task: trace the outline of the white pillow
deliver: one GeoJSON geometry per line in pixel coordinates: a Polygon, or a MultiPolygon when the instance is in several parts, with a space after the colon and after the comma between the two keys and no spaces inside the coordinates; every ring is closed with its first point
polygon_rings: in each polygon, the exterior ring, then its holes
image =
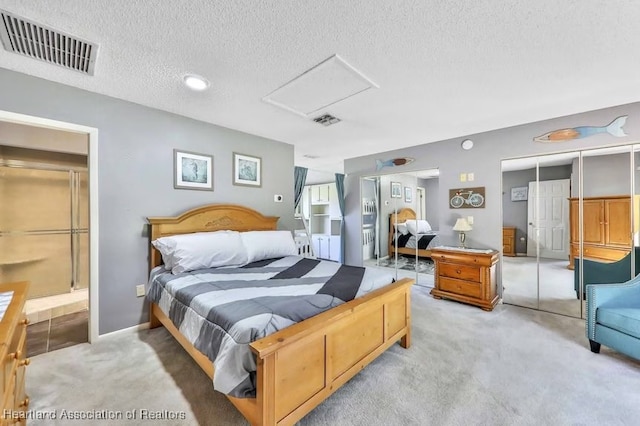
{"type": "Polygon", "coordinates": [[[151,243],[161,252],[166,269],[171,269],[172,273],[176,274],[193,270],[223,266],[243,265],[247,263],[247,254],[239,232],[233,231],[216,231],[177,235],[173,236],[160,238],[151,243]]]}
{"type": "Polygon", "coordinates": [[[281,231],[256,231],[242,232],[241,237],[248,259],[248,263],[266,259],[288,256],[298,254],[295,242],[290,231],[283,230],[281,231]]]}
{"type": "Polygon", "coordinates": [[[428,221],[426,220],[418,220],[418,229],[419,233],[426,233],[432,230],[432,229],[428,221]]]}
{"type": "Polygon", "coordinates": [[[429,223],[425,220],[407,220],[405,223],[409,232],[413,235],[419,234],[423,234],[431,231],[431,227],[429,223]]]}
{"type": "Polygon", "coordinates": [[[396,226],[397,231],[401,234],[403,235],[407,235],[409,232],[406,223],[398,223],[396,226]]]}

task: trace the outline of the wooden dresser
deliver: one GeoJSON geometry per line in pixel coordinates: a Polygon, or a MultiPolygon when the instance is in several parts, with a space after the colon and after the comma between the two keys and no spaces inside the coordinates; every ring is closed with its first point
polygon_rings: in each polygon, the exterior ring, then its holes
{"type": "Polygon", "coordinates": [[[516,227],[503,227],[503,256],[516,256],[515,245],[516,227]]]}
{"type": "MultiPolygon", "coordinates": [[[[609,261],[615,261],[621,259],[630,252],[632,245],[631,216],[631,196],[609,196],[607,197],[583,197],[583,246],[585,258],[609,261]]],[[[570,240],[569,269],[574,269],[574,259],[580,257],[579,202],[579,198],[570,198],[570,240]]]]}
{"type": "Polygon", "coordinates": [[[4,293],[13,292],[11,299],[0,321],[0,357],[3,365],[0,371],[0,385],[2,389],[2,407],[0,413],[0,425],[26,425],[26,413],[30,402],[25,392],[25,370],[30,361],[26,356],[26,330],[28,322],[24,310],[28,286],[27,282],[0,284],[0,298],[4,293]]]}
{"type": "Polygon", "coordinates": [[[435,299],[445,298],[478,306],[487,311],[492,311],[499,299],[496,283],[496,265],[499,260],[499,252],[494,250],[485,250],[445,248],[436,247],[432,251],[432,258],[435,263],[435,286],[430,292],[435,299]]]}

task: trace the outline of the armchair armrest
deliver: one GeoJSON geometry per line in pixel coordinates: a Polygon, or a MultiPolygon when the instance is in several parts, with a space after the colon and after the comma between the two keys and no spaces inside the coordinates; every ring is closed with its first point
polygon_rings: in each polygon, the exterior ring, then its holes
{"type": "Polygon", "coordinates": [[[597,307],[614,302],[621,301],[621,305],[628,304],[623,301],[634,300],[640,300],[640,274],[634,278],[626,282],[617,284],[590,284],[586,285],[586,301],[587,337],[592,341],[595,337],[595,324],[597,307]]]}

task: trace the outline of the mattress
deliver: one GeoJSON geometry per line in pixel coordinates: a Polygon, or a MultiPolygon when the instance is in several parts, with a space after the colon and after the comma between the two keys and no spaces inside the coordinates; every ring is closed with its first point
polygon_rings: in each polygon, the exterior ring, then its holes
{"type": "Polygon", "coordinates": [[[158,305],[185,337],[214,363],[215,371],[213,383],[214,389],[234,397],[255,397],[256,379],[256,360],[249,347],[250,343],[284,328],[375,290],[393,282],[393,274],[384,270],[343,265],[335,262],[304,258],[299,256],[289,256],[281,258],[264,260],[239,267],[223,267],[198,270],[175,275],[160,266],[151,271],[146,299],[158,305]]]}

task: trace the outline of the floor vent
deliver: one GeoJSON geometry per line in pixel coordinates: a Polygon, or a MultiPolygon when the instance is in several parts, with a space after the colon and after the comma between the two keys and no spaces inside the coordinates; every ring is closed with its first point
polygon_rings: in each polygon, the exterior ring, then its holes
{"type": "Polygon", "coordinates": [[[0,38],[5,50],[77,71],[89,75],[93,75],[96,56],[98,51],[98,45],[83,40],[2,10],[0,10],[2,21],[0,28],[0,38]]]}
{"type": "Polygon", "coordinates": [[[313,119],[313,121],[314,121],[325,126],[329,126],[333,124],[335,124],[341,121],[341,120],[329,114],[325,114],[320,116],[313,119]]]}

